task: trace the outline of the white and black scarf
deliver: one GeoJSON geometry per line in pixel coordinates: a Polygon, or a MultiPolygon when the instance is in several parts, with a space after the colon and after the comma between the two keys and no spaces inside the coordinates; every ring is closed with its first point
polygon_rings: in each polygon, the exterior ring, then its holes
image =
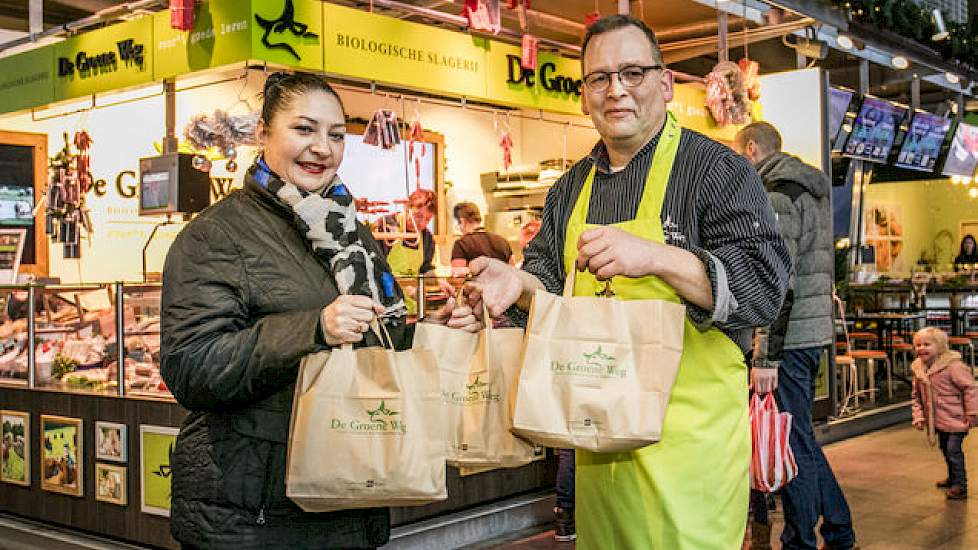
{"type": "Polygon", "coordinates": [[[364,246],[358,231],[354,198],[337,175],[321,194],[306,192],[280,178],[268,168],[263,159],[259,158],[248,172],[257,183],[267,189],[292,209],[300,232],[309,239],[314,252],[330,268],[340,293],[369,296],[385,307],[384,318],[406,316],[405,303],[392,273],[384,268],[384,264],[376,261],[376,253],[364,246]]]}

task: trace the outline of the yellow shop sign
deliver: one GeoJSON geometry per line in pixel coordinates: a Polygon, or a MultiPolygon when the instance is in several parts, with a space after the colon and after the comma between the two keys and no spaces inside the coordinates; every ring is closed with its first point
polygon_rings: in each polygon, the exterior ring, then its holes
{"type": "Polygon", "coordinates": [[[537,69],[522,69],[521,48],[516,46],[491,40],[487,56],[488,60],[487,91],[485,98],[493,102],[523,107],[540,109],[571,114],[581,114],[580,97],[582,91],[581,68],[579,60],[569,58],[546,52],[538,52],[537,69]]]}
{"type": "Polygon", "coordinates": [[[120,89],[152,81],[152,17],[142,17],[135,20],[107,27],[98,31],[82,34],[53,45],[56,74],[54,89],[55,100],[68,99],[100,92],[120,89]]]}
{"type": "Polygon", "coordinates": [[[481,98],[486,96],[486,58],[487,40],[461,33],[431,27],[330,4],[324,4],[324,66],[326,72],[356,78],[406,86],[419,89],[481,98]]]}

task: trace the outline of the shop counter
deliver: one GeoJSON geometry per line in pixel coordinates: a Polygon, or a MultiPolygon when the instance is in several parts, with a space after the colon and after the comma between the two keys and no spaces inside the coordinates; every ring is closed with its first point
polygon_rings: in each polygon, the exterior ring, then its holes
{"type": "MultiPolygon", "coordinates": [[[[1,287],[9,320],[0,326],[0,338],[5,350],[0,356],[0,400],[5,458],[0,476],[0,508],[9,513],[140,544],[169,548],[179,548],[169,534],[169,449],[187,412],[174,400],[159,377],[160,285],[115,283],[94,285],[1,287]]],[[[522,494],[553,488],[556,475],[556,459],[550,451],[543,459],[523,467],[465,475],[448,466],[448,500],[433,505],[391,509],[391,523],[396,526],[455,512],[522,494]]]]}

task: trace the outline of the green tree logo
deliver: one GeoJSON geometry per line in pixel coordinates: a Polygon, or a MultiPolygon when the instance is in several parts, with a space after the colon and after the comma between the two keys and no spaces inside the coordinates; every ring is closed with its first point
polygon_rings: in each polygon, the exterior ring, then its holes
{"type": "Polygon", "coordinates": [[[589,361],[587,362],[592,362],[597,363],[601,361],[610,362],[616,361],[616,357],[608,355],[603,352],[600,344],[595,351],[591,353],[584,353],[583,357],[589,361]]]}
{"type": "Polygon", "coordinates": [[[384,419],[376,417],[390,417],[399,415],[399,412],[388,409],[385,404],[385,400],[382,400],[377,408],[373,410],[368,410],[366,411],[370,418],[371,422],[380,421],[384,419]]]}
{"type": "Polygon", "coordinates": [[[467,390],[470,392],[474,392],[478,391],[483,388],[489,385],[485,382],[482,382],[478,374],[476,378],[471,384],[466,385],[467,390]]]}

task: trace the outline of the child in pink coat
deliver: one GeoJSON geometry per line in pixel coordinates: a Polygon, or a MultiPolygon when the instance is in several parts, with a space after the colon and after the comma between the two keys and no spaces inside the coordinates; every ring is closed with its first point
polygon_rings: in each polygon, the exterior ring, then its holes
{"type": "Polygon", "coordinates": [[[961,360],[960,353],[948,350],[948,335],[943,331],[933,327],[926,327],[915,334],[913,340],[917,358],[912,364],[913,378],[912,400],[913,426],[920,430],[927,428],[928,440],[932,441],[935,430],[948,468],[948,478],[937,483],[937,488],[946,488],[947,499],[962,500],[967,498],[967,481],[962,443],[971,426],[975,426],[978,419],[978,390],[970,370],[961,360]]]}

